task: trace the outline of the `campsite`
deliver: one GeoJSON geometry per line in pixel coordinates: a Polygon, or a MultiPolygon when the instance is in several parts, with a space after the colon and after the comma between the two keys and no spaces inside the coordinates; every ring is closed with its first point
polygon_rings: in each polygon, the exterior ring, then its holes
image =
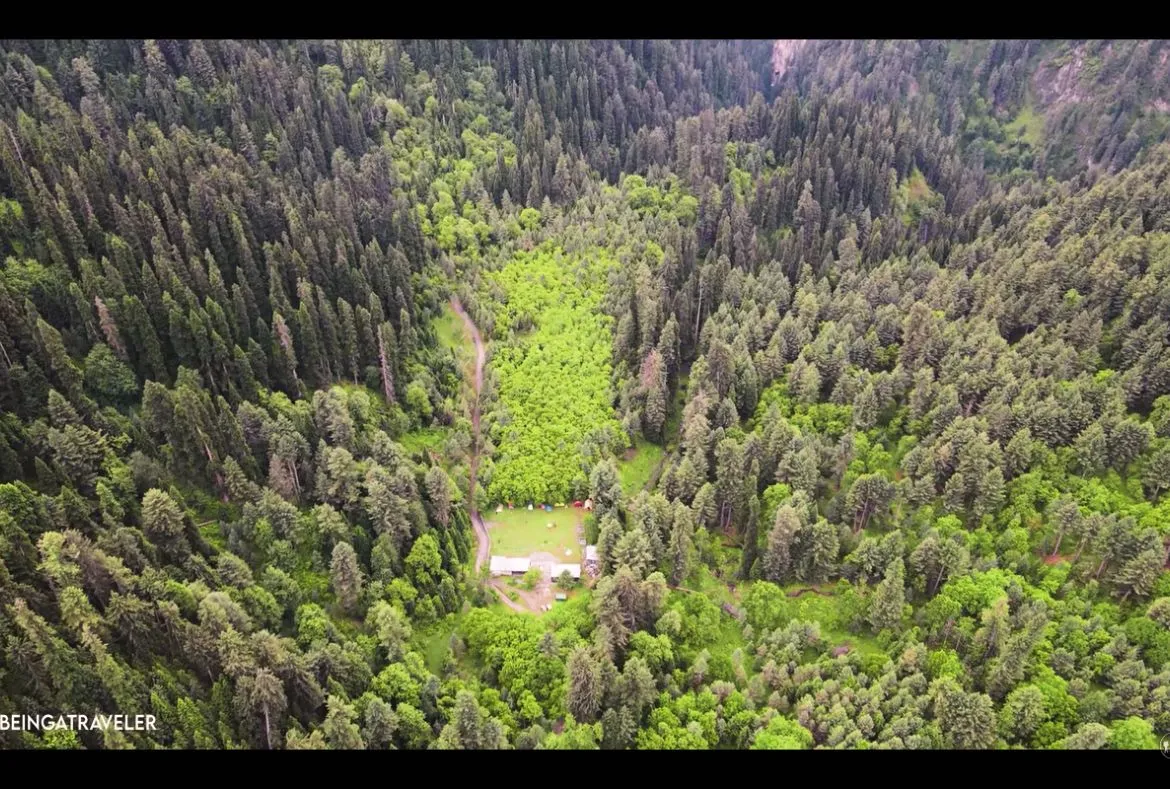
{"type": "Polygon", "coordinates": [[[489,531],[493,555],[527,557],[534,553],[545,552],[555,557],[557,562],[578,563],[582,560],[581,533],[580,527],[583,521],[584,511],[570,506],[555,508],[550,512],[537,507],[530,510],[518,506],[513,509],[504,508],[501,512],[483,513],[489,531]]]}

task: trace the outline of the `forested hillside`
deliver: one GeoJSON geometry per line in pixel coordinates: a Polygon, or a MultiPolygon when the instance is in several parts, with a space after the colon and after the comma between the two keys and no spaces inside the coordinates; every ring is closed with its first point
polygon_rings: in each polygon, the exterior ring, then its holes
{"type": "Polygon", "coordinates": [[[909,41],[777,41],[772,65],[780,83],[798,86],[801,91],[844,89],[872,101],[905,101],[918,122],[937,121],[943,133],[957,136],[964,144],[967,158],[974,166],[1002,173],[1013,171],[1071,178],[1085,172],[1116,171],[1134,162],[1147,146],[1166,139],[1170,126],[1170,48],[1165,41],[1113,40],[909,41]]]}
{"type": "Polygon", "coordinates": [[[173,41],[0,41],[0,713],[152,713],[157,731],[0,731],[1,748],[664,749],[1152,749],[1170,728],[1170,130],[1165,42],[173,41]],[[584,536],[600,550],[600,575],[542,616],[508,611],[475,568],[471,508],[592,498],[584,536]],[[480,438],[445,304],[454,295],[489,341],[480,438]]]}

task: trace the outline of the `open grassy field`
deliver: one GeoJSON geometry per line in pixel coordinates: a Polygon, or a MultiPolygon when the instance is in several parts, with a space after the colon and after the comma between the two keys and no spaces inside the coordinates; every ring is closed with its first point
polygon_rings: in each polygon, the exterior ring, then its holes
{"type": "Polygon", "coordinates": [[[664,455],[663,448],[639,438],[631,452],[627,452],[627,458],[620,459],[618,463],[619,476],[624,496],[635,496],[645,485],[652,475],[653,471],[664,455]]]}
{"type": "Polygon", "coordinates": [[[581,551],[577,538],[577,525],[582,519],[583,511],[568,507],[547,512],[537,509],[530,511],[523,509],[505,510],[501,513],[489,512],[483,513],[490,534],[492,555],[526,557],[535,552],[547,552],[555,556],[558,562],[567,563],[580,562],[581,551]],[[549,523],[555,524],[553,528],[548,528],[549,523]]]}
{"type": "Polygon", "coordinates": [[[442,345],[454,351],[457,356],[464,354],[474,354],[474,348],[462,320],[455,312],[449,304],[444,304],[441,315],[434,320],[433,324],[438,339],[442,345]]]}

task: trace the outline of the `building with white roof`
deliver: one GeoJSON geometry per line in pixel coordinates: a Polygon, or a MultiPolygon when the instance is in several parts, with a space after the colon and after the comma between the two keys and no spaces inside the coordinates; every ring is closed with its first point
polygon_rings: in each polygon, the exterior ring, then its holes
{"type": "Polygon", "coordinates": [[[558,563],[552,565],[551,572],[551,576],[554,580],[560,577],[562,573],[567,571],[574,580],[579,580],[581,576],[581,568],[579,564],[558,563]]]}
{"type": "Polygon", "coordinates": [[[530,566],[530,560],[527,558],[499,556],[493,554],[490,558],[490,572],[492,576],[513,575],[522,575],[528,571],[530,566]]]}

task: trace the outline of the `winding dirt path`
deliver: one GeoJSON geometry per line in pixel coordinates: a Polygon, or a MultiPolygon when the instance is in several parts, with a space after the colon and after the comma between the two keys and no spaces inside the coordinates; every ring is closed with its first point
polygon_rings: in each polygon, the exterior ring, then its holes
{"type": "MultiPolygon", "coordinates": [[[[478,463],[481,446],[480,421],[480,399],[483,381],[483,373],[486,357],[486,347],[480,332],[457,297],[451,296],[450,306],[462,320],[466,330],[472,339],[476,352],[475,368],[472,381],[473,391],[471,402],[473,434],[469,470],[468,504],[470,517],[477,542],[477,550],[474,568],[477,576],[490,555],[491,540],[487,528],[475,505],[475,489],[477,482],[478,463]]],[[[489,581],[489,586],[503,604],[520,613],[528,613],[529,609],[510,599],[505,591],[494,581],[489,581]]]]}
{"type": "Polygon", "coordinates": [[[496,594],[502,602],[510,608],[520,613],[532,613],[533,611],[510,599],[501,587],[494,582],[491,582],[490,587],[496,594]]]}

